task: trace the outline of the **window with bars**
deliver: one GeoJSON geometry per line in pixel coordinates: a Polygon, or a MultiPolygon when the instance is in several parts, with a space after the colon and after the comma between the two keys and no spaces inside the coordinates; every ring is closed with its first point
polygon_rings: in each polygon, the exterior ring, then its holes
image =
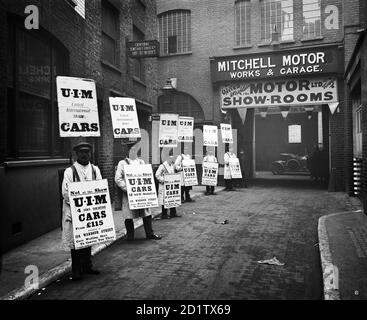
{"type": "Polygon", "coordinates": [[[261,41],[266,43],[272,41],[272,33],[279,33],[279,41],[290,41],[294,40],[294,30],[293,7],[293,0],[261,0],[261,41]]]}
{"type": "Polygon", "coordinates": [[[118,66],[117,60],[118,54],[117,52],[119,35],[118,29],[118,25],[119,15],[117,9],[116,9],[106,1],[102,1],[102,6],[102,56],[104,60],[116,66],[118,66]]]}
{"type": "Polygon", "coordinates": [[[238,0],[235,4],[235,40],[236,46],[245,46],[251,44],[251,2],[248,0],[238,0]]]}
{"type": "MultiPolygon", "coordinates": [[[[145,78],[145,67],[143,59],[134,58],[133,61],[133,75],[140,80],[144,82],[145,78]]],[[[145,39],[145,36],[143,32],[138,28],[134,25],[133,28],[133,41],[141,41],[145,39]]]]}
{"type": "Polygon", "coordinates": [[[187,10],[176,10],[162,13],[158,17],[158,27],[159,39],[161,51],[161,55],[177,54],[182,53],[191,52],[191,12],[187,10]]]}
{"type": "Polygon", "coordinates": [[[303,37],[306,39],[310,39],[314,38],[321,37],[321,0],[303,0],[303,37]]]}

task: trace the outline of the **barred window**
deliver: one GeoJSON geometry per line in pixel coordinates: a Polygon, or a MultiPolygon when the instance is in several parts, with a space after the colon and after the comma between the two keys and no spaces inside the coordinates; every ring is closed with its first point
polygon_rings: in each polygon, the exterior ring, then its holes
{"type": "Polygon", "coordinates": [[[309,39],[315,38],[321,36],[321,5],[320,0],[303,0],[303,34],[304,38],[309,39]]]}
{"type": "Polygon", "coordinates": [[[161,55],[166,55],[180,53],[191,52],[191,15],[190,11],[186,10],[175,10],[162,13],[158,16],[159,24],[158,31],[161,51],[161,55]]]}
{"type": "Polygon", "coordinates": [[[294,39],[293,34],[294,34],[293,9],[293,0],[261,0],[261,42],[270,42],[272,39],[272,33],[276,32],[279,33],[279,41],[291,41],[294,39]]]}
{"type": "Polygon", "coordinates": [[[235,4],[235,36],[236,46],[247,45],[251,44],[251,2],[248,0],[237,0],[235,4]]]}

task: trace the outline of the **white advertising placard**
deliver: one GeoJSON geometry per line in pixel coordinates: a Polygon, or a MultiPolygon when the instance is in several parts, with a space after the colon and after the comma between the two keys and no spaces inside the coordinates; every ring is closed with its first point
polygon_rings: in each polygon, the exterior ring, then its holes
{"type": "Polygon", "coordinates": [[[180,206],[181,204],[181,174],[172,174],[168,175],[165,175],[164,180],[164,206],[166,209],[170,208],[174,208],[180,206]]]}
{"type": "Polygon", "coordinates": [[[218,163],[203,162],[202,167],[203,170],[202,175],[202,185],[211,186],[217,186],[218,173],[218,169],[219,167],[218,163]]]}
{"type": "Polygon", "coordinates": [[[217,147],[218,145],[218,130],[217,126],[204,125],[203,128],[203,145],[206,146],[212,146],[217,147]]]}
{"type": "Polygon", "coordinates": [[[96,86],[93,80],[79,78],[65,77],[56,77],[59,118],[59,129],[60,137],[100,137],[100,127],[99,122],[97,101],[96,86]]]}
{"type": "Polygon", "coordinates": [[[158,207],[158,202],[156,189],[153,174],[152,168],[151,164],[146,164],[142,165],[124,165],[125,176],[125,180],[127,188],[127,193],[129,202],[129,206],[130,210],[132,210],[158,207]]]}
{"type": "Polygon", "coordinates": [[[195,160],[191,159],[189,160],[183,160],[182,163],[183,170],[184,174],[184,178],[185,186],[193,186],[198,185],[197,173],[196,169],[195,160]]]}
{"type": "Polygon", "coordinates": [[[192,117],[179,117],[178,132],[178,142],[193,142],[194,140],[194,132],[193,134],[194,128],[194,118],[192,117]]]}
{"type": "Polygon", "coordinates": [[[229,161],[229,166],[232,180],[233,179],[242,179],[242,174],[240,166],[239,159],[237,158],[230,158],[229,161]]]}
{"type": "Polygon", "coordinates": [[[109,192],[107,179],[94,181],[80,182],[69,183],[68,189],[73,225],[74,241],[76,249],[79,249],[106,242],[110,242],[116,240],[116,234],[109,192]]]}
{"type": "Polygon", "coordinates": [[[159,135],[159,147],[177,147],[178,139],[178,120],[179,116],[176,114],[161,114],[160,116],[159,135]]]}
{"type": "Polygon", "coordinates": [[[233,136],[231,124],[221,124],[221,130],[222,142],[225,143],[229,144],[233,144],[233,136]]]}
{"type": "Polygon", "coordinates": [[[320,79],[299,79],[277,80],[249,82],[222,86],[220,90],[221,100],[221,107],[224,109],[229,108],[248,107],[252,108],[270,106],[292,106],[312,104],[329,104],[338,101],[337,80],[334,78],[322,78],[320,79]]]}
{"type": "Polygon", "coordinates": [[[114,139],[123,138],[140,138],[141,136],[136,106],[135,99],[131,98],[111,97],[109,99],[111,116],[112,120],[114,139]]]}

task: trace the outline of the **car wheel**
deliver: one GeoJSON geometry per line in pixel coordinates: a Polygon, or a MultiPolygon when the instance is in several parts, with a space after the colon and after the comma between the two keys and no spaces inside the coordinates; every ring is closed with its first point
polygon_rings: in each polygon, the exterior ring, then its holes
{"type": "Polygon", "coordinates": [[[283,174],[284,170],[282,166],[281,165],[277,163],[273,163],[271,167],[271,170],[274,175],[278,175],[283,174]]]}

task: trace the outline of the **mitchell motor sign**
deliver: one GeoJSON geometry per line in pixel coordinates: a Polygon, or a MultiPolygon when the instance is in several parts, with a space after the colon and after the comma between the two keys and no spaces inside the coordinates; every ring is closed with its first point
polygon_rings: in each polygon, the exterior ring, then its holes
{"type": "Polygon", "coordinates": [[[278,80],[255,82],[227,85],[220,88],[221,102],[222,109],[231,108],[248,107],[281,106],[313,104],[318,104],[338,102],[337,85],[337,79],[311,79],[289,80],[278,80]]]}
{"type": "Polygon", "coordinates": [[[211,58],[210,62],[211,66],[211,75],[213,83],[220,81],[229,81],[249,79],[256,79],[274,77],[284,77],[306,75],[332,73],[343,73],[343,62],[340,50],[336,47],[326,47],[322,48],[316,48],[296,50],[290,50],[282,52],[275,52],[237,56],[232,56],[217,58],[211,58]]]}

